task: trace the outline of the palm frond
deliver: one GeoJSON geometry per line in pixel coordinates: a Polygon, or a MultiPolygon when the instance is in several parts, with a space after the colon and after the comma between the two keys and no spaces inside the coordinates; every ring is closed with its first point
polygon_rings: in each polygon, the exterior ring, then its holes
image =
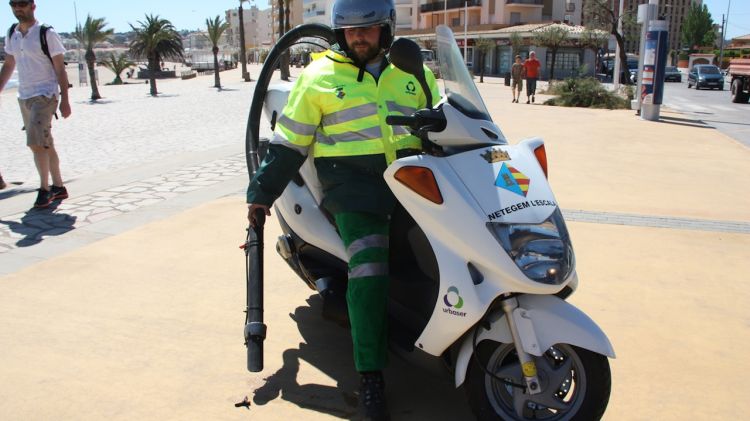
{"type": "Polygon", "coordinates": [[[77,25],[74,34],[75,39],[81,43],[86,50],[92,50],[96,44],[107,40],[113,35],[114,31],[113,29],[105,29],[107,23],[104,18],[92,18],[91,15],[87,15],[87,18],[83,25],[77,25]]]}
{"type": "Polygon", "coordinates": [[[206,20],[208,38],[214,47],[217,47],[219,42],[222,35],[230,26],[228,22],[223,22],[221,17],[218,14],[214,19],[208,18],[206,20]]]}
{"type": "Polygon", "coordinates": [[[130,25],[136,35],[130,45],[130,51],[133,56],[146,59],[156,57],[182,59],[184,51],[181,37],[169,20],[160,18],[158,15],[146,15],[146,21],[138,21],[138,26],[131,24],[130,25]]]}

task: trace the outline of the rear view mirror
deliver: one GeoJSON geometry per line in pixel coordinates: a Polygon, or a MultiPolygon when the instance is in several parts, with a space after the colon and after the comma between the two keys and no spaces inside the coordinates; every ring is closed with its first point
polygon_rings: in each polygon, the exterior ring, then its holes
{"type": "Polygon", "coordinates": [[[404,38],[399,38],[392,43],[389,53],[389,59],[391,63],[404,72],[414,75],[425,93],[427,100],[427,108],[432,108],[432,95],[426,80],[421,49],[414,41],[404,38]]]}
{"type": "Polygon", "coordinates": [[[409,73],[418,77],[419,74],[423,74],[423,61],[420,47],[415,42],[405,38],[398,38],[391,46],[389,54],[390,62],[403,71],[409,73]]]}

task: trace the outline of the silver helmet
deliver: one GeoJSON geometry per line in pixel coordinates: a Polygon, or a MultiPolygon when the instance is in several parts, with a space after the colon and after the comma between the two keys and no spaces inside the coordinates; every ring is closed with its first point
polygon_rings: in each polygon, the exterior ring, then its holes
{"type": "Polygon", "coordinates": [[[380,48],[389,49],[395,34],[396,14],[394,0],[335,0],[332,9],[332,15],[331,22],[340,47],[346,51],[348,48],[342,31],[347,28],[367,27],[381,24],[380,48]]]}

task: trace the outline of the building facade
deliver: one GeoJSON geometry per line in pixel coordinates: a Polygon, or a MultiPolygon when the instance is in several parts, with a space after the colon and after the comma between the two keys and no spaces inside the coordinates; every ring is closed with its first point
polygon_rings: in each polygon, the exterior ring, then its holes
{"type": "MultiPolygon", "coordinates": [[[[668,22],[669,42],[669,49],[678,51],[687,46],[683,46],[681,40],[681,33],[682,25],[692,4],[702,5],[702,0],[659,0],[658,9],[658,16],[668,22]]],[[[625,43],[624,47],[627,53],[639,54],[640,45],[640,37],[641,29],[639,24],[635,28],[624,29],[625,43]]],[[[625,2],[623,6],[623,13],[631,17],[635,22],[638,12],[638,6],[642,4],[648,4],[650,0],[622,0],[625,2]]],[[[611,0],[613,5],[613,10],[619,11],[620,4],[620,0],[611,0]]],[[[583,18],[585,24],[587,24],[585,14],[583,18]]],[[[583,8],[587,0],[583,0],[583,8]]]]}
{"type": "MultiPolygon", "coordinates": [[[[306,22],[303,20],[305,0],[284,0],[283,3],[288,5],[289,13],[289,29],[306,22]]],[[[271,31],[272,36],[271,43],[275,43],[279,36],[279,1],[269,0],[268,2],[270,12],[269,17],[270,17],[271,31]]]]}
{"type": "MultiPolygon", "coordinates": [[[[254,4],[247,8],[243,7],[243,15],[245,46],[248,60],[256,62],[259,58],[259,51],[263,49],[268,49],[272,44],[275,37],[272,30],[271,9],[261,10],[254,4]]],[[[239,52],[240,45],[239,16],[239,9],[231,9],[226,11],[226,20],[230,25],[226,32],[227,38],[227,42],[234,47],[236,52],[239,52]]]]}

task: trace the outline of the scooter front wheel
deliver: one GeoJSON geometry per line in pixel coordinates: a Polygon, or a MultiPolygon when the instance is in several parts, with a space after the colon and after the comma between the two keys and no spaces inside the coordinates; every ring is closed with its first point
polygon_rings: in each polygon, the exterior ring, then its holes
{"type": "Polygon", "coordinates": [[[470,363],[466,381],[466,386],[469,402],[478,420],[548,420],[552,421],[583,420],[600,420],[607,406],[611,387],[611,375],[608,361],[606,357],[581,348],[565,344],[559,344],[552,347],[541,357],[534,357],[543,391],[535,395],[528,395],[518,385],[524,384],[521,367],[513,344],[504,344],[487,340],[477,345],[477,355],[473,356],[490,371],[508,382],[501,382],[486,373],[475,360],[470,363]]]}

